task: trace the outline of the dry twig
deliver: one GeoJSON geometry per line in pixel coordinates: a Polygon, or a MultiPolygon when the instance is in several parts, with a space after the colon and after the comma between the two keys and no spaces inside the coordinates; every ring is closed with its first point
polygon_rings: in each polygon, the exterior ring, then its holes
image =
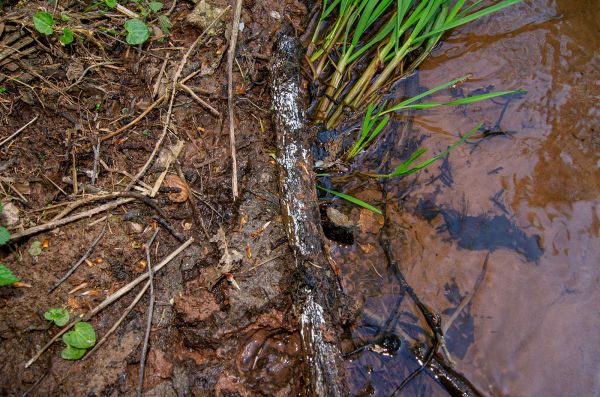
{"type": "Polygon", "coordinates": [[[107,228],[105,224],[100,233],[96,238],[88,249],[83,255],[67,273],[57,282],[53,286],[48,289],[48,293],[51,293],[63,283],[67,278],[71,276],[80,265],[88,258],[104,235],[107,228]]]}
{"type": "Polygon", "coordinates": [[[107,341],[110,336],[118,327],[137,304],[144,294],[150,285],[150,281],[148,281],[136,296],[129,306],[125,310],[119,319],[115,323],[100,340],[84,357],[85,360],[89,357],[107,341]]]}
{"type": "Polygon", "coordinates": [[[141,354],[137,389],[136,390],[138,397],[142,397],[143,385],[144,371],[150,333],[155,299],[154,293],[153,274],[150,257],[150,247],[153,243],[160,229],[156,229],[156,231],[148,242],[145,247],[149,281],[147,282],[150,286],[150,296],[147,316],[147,323],[143,346],[141,354]]]}
{"type": "Polygon", "coordinates": [[[56,221],[52,221],[48,223],[30,228],[18,233],[11,235],[10,241],[15,241],[21,238],[52,229],[84,218],[92,216],[107,210],[118,206],[136,200],[133,198],[123,198],[113,201],[84,212],[65,218],[56,221]]]}
{"type": "Polygon", "coordinates": [[[183,89],[194,99],[201,105],[205,108],[213,115],[216,117],[220,118],[221,116],[220,112],[214,108],[209,104],[200,98],[191,88],[186,85],[182,83],[178,83],[179,87],[183,89]]]}
{"type": "Polygon", "coordinates": [[[8,142],[14,138],[24,130],[30,125],[38,119],[39,115],[36,115],[33,119],[6,138],[0,142],[0,147],[1,147],[8,142]]]}
{"type": "Polygon", "coordinates": [[[236,0],[236,6],[232,26],[231,36],[228,51],[227,69],[228,77],[228,105],[229,127],[230,146],[232,162],[232,190],[234,201],[238,196],[237,173],[237,164],[235,142],[234,115],[233,82],[233,64],[235,57],[236,46],[239,29],[239,23],[241,14],[242,0],[236,0]]]}

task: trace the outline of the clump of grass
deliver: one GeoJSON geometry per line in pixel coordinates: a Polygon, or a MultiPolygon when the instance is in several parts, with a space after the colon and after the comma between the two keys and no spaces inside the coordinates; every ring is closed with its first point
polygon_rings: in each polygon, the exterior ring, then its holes
{"type": "Polygon", "coordinates": [[[336,128],[346,106],[357,110],[374,97],[387,82],[411,72],[424,60],[447,31],[517,3],[522,0],[505,0],[486,6],[483,0],[476,1],[465,7],[465,0],[457,0],[452,6],[453,0],[334,0],[330,3],[324,0],[320,23],[313,37],[313,45],[309,49],[308,58],[313,69],[316,80],[326,81],[327,87],[316,109],[315,120],[325,122],[327,129],[336,128]],[[360,64],[368,64],[359,71],[360,64]]]}

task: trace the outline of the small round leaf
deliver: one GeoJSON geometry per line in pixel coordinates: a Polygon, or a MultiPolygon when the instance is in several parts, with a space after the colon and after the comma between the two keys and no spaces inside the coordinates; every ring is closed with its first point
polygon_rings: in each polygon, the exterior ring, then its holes
{"type": "Polygon", "coordinates": [[[150,36],[150,31],[147,26],[142,20],[136,19],[130,19],[125,23],[124,27],[128,33],[126,39],[127,43],[134,45],[141,44],[145,42],[150,36]]]}
{"type": "Polygon", "coordinates": [[[87,349],[83,349],[72,347],[74,346],[67,345],[65,349],[62,351],[61,356],[63,359],[70,360],[78,360],[82,358],[85,354],[87,349]]]}
{"type": "Polygon", "coordinates": [[[163,3],[161,2],[149,2],[148,4],[148,8],[153,12],[155,13],[162,9],[163,7],[163,3]]]}
{"type": "Polygon", "coordinates": [[[91,324],[84,322],[79,322],[74,325],[74,330],[67,333],[63,335],[63,341],[68,345],[80,349],[84,349],[92,347],[96,341],[96,335],[94,330],[91,324]]]}
{"type": "Polygon", "coordinates": [[[60,43],[63,45],[67,45],[73,42],[73,34],[72,30],[68,28],[64,28],[62,34],[59,38],[60,43]]]}
{"type": "Polygon", "coordinates": [[[111,8],[111,9],[116,7],[117,3],[116,0],[104,0],[105,3],[107,7],[111,8]]]}
{"type": "Polygon", "coordinates": [[[45,312],[44,316],[46,320],[53,321],[57,326],[61,327],[67,324],[70,318],[68,310],[64,308],[51,308],[45,312]]]}
{"type": "Polygon", "coordinates": [[[51,14],[46,12],[36,12],[32,17],[34,25],[37,31],[45,35],[52,35],[53,31],[52,26],[54,26],[55,22],[51,14]]]}

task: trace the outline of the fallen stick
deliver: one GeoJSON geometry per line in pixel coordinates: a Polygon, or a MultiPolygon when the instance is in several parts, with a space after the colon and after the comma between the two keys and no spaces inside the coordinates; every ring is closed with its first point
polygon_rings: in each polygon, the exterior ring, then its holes
{"type": "Polygon", "coordinates": [[[93,251],[106,232],[107,228],[105,224],[100,233],[96,238],[88,249],[83,255],[67,273],[56,283],[48,289],[48,293],[51,293],[57,288],[72,275],[75,271],[89,256],[93,251]]]}
{"type": "Polygon", "coordinates": [[[227,62],[228,86],[228,107],[229,129],[230,147],[232,163],[232,192],[234,200],[238,198],[237,171],[237,164],[235,142],[234,112],[233,91],[233,63],[235,58],[235,54],[239,29],[239,23],[241,14],[242,0],[236,0],[236,6],[232,23],[232,27],[228,51],[227,62]]]}
{"type": "MultiPolygon", "coordinates": [[[[27,368],[37,360],[50,346],[79,321],[87,321],[95,315],[119,299],[131,290],[141,282],[145,280],[149,277],[148,273],[144,273],[111,295],[82,318],[74,320],[68,325],[66,326],[45,345],[25,364],[25,368],[27,368]]],[[[180,253],[188,247],[195,239],[191,238],[184,243],[165,258],[158,265],[154,267],[153,272],[156,273],[171,261],[180,253]]]]}
{"type": "Polygon", "coordinates": [[[313,163],[311,145],[314,138],[307,127],[300,88],[299,67],[301,57],[299,42],[294,38],[284,35],[278,40],[274,53],[274,62],[271,68],[271,83],[274,124],[277,137],[280,199],[284,228],[296,260],[295,289],[292,293],[294,304],[300,313],[300,329],[307,374],[310,386],[309,394],[317,396],[347,396],[346,377],[343,360],[339,345],[342,332],[341,325],[347,297],[342,292],[337,277],[326,259],[314,178],[312,171],[313,163]]]}
{"type": "Polygon", "coordinates": [[[154,295],[153,274],[150,257],[150,247],[154,241],[158,233],[159,229],[157,229],[146,245],[145,249],[149,280],[148,283],[150,287],[150,296],[147,317],[147,321],[142,350],[140,360],[140,364],[138,378],[138,385],[136,391],[138,397],[142,397],[143,385],[144,371],[146,358],[148,347],[153,314],[155,297],[154,295]]]}
{"type": "Polygon", "coordinates": [[[183,89],[194,99],[204,107],[214,116],[220,118],[221,116],[220,112],[214,108],[209,104],[200,98],[191,88],[186,85],[182,83],[178,83],[179,87],[183,89]]]}
{"type": "Polygon", "coordinates": [[[30,125],[38,119],[39,115],[36,115],[33,119],[20,128],[12,134],[0,142],[0,147],[1,147],[14,138],[24,130],[30,125]]]}
{"type": "Polygon", "coordinates": [[[11,235],[10,241],[15,241],[21,238],[35,234],[61,226],[84,218],[89,217],[118,206],[136,200],[133,198],[123,198],[105,204],[84,212],[56,221],[52,221],[48,223],[30,228],[22,232],[16,233],[11,235]]]}
{"type": "Polygon", "coordinates": [[[100,139],[100,142],[103,142],[125,131],[130,128],[144,118],[148,113],[162,102],[166,98],[166,94],[164,94],[155,101],[135,119],[126,125],[120,128],[113,132],[106,135],[100,139]]]}
{"type": "Polygon", "coordinates": [[[125,310],[121,316],[113,325],[101,339],[84,357],[84,360],[88,358],[107,341],[110,336],[118,327],[124,320],[137,304],[149,287],[151,282],[149,280],[142,288],[131,303],[125,310]]]}
{"type": "Polygon", "coordinates": [[[82,205],[87,204],[91,202],[104,200],[109,199],[127,197],[138,200],[149,206],[157,212],[161,217],[166,218],[166,214],[162,210],[152,199],[139,193],[133,192],[114,192],[105,194],[89,196],[82,199],[74,202],[53,218],[52,221],[57,221],[61,219],[76,208],[82,205]]]}

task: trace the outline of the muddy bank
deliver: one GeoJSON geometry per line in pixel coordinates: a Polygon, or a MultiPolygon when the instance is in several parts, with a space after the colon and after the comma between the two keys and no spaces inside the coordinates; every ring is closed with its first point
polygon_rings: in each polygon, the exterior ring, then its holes
{"type": "MultiPolygon", "coordinates": [[[[154,186],[164,171],[183,182],[176,187],[162,185],[153,200],[175,232],[183,238],[194,237],[195,243],[155,275],[155,303],[143,389],[147,395],[305,395],[310,388],[294,294],[298,280],[293,252],[289,247],[279,204],[277,165],[270,155],[275,145],[275,133],[270,120],[269,66],[276,33],[285,22],[302,27],[307,8],[300,2],[244,2],[234,75],[236,129],[240,199],[233,203],[227,132],[223,121],[226,116],[226,75],[222,56],[227,50],[231,15],[227,14],[191,55],[182,75],[196,73],[186,84],[222,115],[218,117],[182,90],[175,96],[170,127],[156,161],[138,185],[141,190],[154,186]],[[185,144],[168,167],[160,164],[181,141],[185,144]],[[184,187],[190,195],[185,201],[172,197],[184,187]]],[[[130,124],[152,103],[154,89],[164,93],[185,51],[204,29],[185,21],[195,5],[178,2],[170,15],[173,25],[172,36],[163,43],[154,40],[141,52],[103,35],[98,43],[83,40],[75,47],[62,48],[26,29],[22,34],[42,41],[51,51],[32,45],[30,53],[1,71],[12,77],[20,77],[37,92],[9,79],[2,97],[2,138],[25,124],[33,113],[40,117],[0,152],[3,203],[16,207],[18,216],[8,227],[15,234],[51,220],[68,204],[100,189],[107,192],[123,190],[154,149],[163,128],[167,107],[163,102],[126,131],[101,143],[98,156],[93,150],[98,138],[130,124]],[[95,63],[90,54],[114,63],[114,68],[90,68],[80,80],[68,80],[95,63]],[[83,68],[71,70],[76,63],[83,68]]],[[[29,286],[0,289],[1,395],[131,395],[135,392],[149,299],[145,296],[116,331],[93,355],[75,363],[60,358],[63,343],[58,341],[26,370],[23,365],[59,330],[46,323],[42,314],[50,307],[67,307],[73,317],[87,312],[115,291],[145,271],[144,247],[155,227],[161,228],[151,254],[154,264],[180,245],[179,241],[155,219],[156,212],[135,199],[88,218],[16,241],[2,251],[2,261],[29,286]],[[106,223],[107,231],[85,263],[53,293],[46,292],[81,257],[106,223]],[[28,252],[35,240],[44,244],[40,254],[28,252]]],[[[90,320],[99,338],[106,334],[140,290],[141,285],[90,320]]],[[[41,5],[31,1],[25,8],[6,9],[1,41],[41,5]]],[[[76,3],[58,4],[60,12],[80,11],[76,3]]],[[[95,208],[95,202],[76,208],[73,214],[95,208]]],[[[225,9],[228,4],[217,1],[211,5],[225,9]]]]}

